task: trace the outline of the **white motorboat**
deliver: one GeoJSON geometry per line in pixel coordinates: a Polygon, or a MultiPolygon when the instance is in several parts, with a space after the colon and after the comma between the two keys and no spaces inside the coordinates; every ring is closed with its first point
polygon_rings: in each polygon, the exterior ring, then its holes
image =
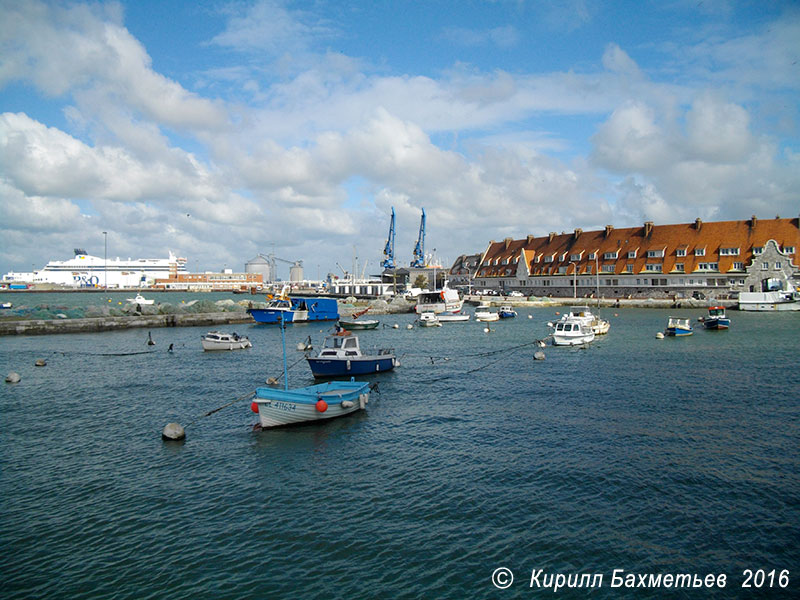
{"type": "Polygon", "coordinates": [[[456,312],[444,312],[436,315],[440,323],[457,322],[465,322],[470,320],[470,315],[466,313],[456,312]]]}
{"type": "Polygon", "coordinates": [[[554,345],[570,346],[586,344],[591,342],[595,339],[595,334],[590,325],[586,324],[579,318],[574,318],[568,317],[553,324],[554,328],[552,335],[554,345]]]}
{"type": "Polygon", "coordinates": [[[205,351],[232,350],[243,349],[252,347],[252,344],[246,336],[240,336],[235,333],[225,333],[217,331],[212,331],[202,336],[202,346],[205,351]]]}
{"type": "Polygon", "coordinates": [[[518,314],[510,304],[503,304],[499,309],[498,314],[501,319],[512,318],[516,317],[518,314]]]}
{"type": "Polygon", "coordinates": [[[488,322],[498,321],[500,317],[499,312],[489,311],[475,311],[475,317],[477,321],[488,322]]]}
{"type": "Polygon", "coordinates": [[[800,292],[788,290],[772,290],[774,291],[754,292],[740,292],[738,301],[739,305],[739,310],[746,311],[762,311],[766,312],[775,311],[795,311],[800,310],[800,292]]]}
{"type": "Polygon", "coordinates": [[[463,301],[460,297],[458,291],[448,287],[446,281],[442,290],[425,290],[420,292],[416,297],[415,313],[420,314],[430,312],[437,314],[445,312],[456,312],[460,311],[463,305],[463,301]]]}
{"type": "Polygon", "coordinates": [[[435,313],[431,312],[424,312],[419,315],[418,319],[420,327],[441,327],[442,325],[438,317],[435,313]]]}
{"type": "Polygon", "coordinates": [[[570,307],[569,312],[564,315],[561,320],[571,318],[580,320],[585,325],[590,326],[595,335],[602,335],[608,333],[610,326],[609,321],[600,318],[599,316],[592,313],[590,307],[585,306],[574,306],[570,307]]]}
{"type": "Polygon", "coordinates": [[[126,302],[133,304],[146,305],[150,305],[154,304],[154,299],[145,299],[142,295],[137,293],[137,295],[133,298],[128,298],[126,302]]]}

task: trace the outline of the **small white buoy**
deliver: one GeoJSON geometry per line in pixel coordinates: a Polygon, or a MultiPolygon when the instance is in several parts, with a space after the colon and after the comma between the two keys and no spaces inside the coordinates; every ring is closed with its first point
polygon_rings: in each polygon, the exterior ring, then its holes
{"type": "Polygon", "coordinates": [[[533,356],[534,360],[544,360],[545,358],[545,353],[542,351],[536,351],[533,356]]]}
{"type": "Polygon", "coordinates": [[[18,383],[21,379],[21,378],[19,374],[15,372],[11,372],[6,376],[5,381],[5,382],[10,383],[18,383]]]}
{"type": "Polygon", "coordinates": [[[162,431],[162,439],[169,441],[176,441],[185,439],[185,433],[184,429],[180,424],[176,423],[168,423],[162,431]]]}
{"type": "Polygon", "coordinates": [[[528,317],[530,319],[532,319],[532,315],[529,314],[528,317]]]}
{"type": "Polygon", "coordinates": [[[392,327],[395,329],[399,329],[399,324],[395,323],[392,327]]]}
{"type": "Polygon", "coordinates": [[[35,361],[35,366],[39,367],[48,365],[45,359],[40,358],[35,361]]]}
{"type": "Polygon", "coordinates": [[[537,343],[538,346],[541,347],[545,347],[546,344],[545,343],[543,340],[539,340],[537,343]]]}
{"type": "Polygon", "coordinates": [[[492,331],[488,326],[486,327],[485,327],[483,331],[486,333],[488,333],[492,331]]]}
{"type": "Polygon", "coordinates": [[[413,328],[413,325],[411,324],[407,324],[406,328],[409,330],[413,328]]]}
{"type": "Polygon", "coordinates": [[[657,338],[655,339],[662,339],[664,338],[664,334],[661,332],[657,332],[655,337],[657,338]]]}

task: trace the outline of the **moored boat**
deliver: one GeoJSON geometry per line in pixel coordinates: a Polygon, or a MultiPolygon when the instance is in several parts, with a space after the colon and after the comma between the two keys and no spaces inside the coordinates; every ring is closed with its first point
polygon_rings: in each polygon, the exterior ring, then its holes
{"type": "Polygon", "coordinates": [[[694,333],[689,318],[673,317],[669,317],[668,323],[665,332],[666,335],[679,337],[691,335],[694,333]]]}
{"type": "Polygon", "coordinates": [[[493,311],[475,311],[475,317],[477,321],[488,322],[498,321],[500,317],[498,313],[493,311]]]}
{"type": "Polygon", "coordinates": [[[438,317],[439,316],[432,312],[425,312],[420,314],[419,313],[418,322],[420,327],[441,327],[442,325],[438,317]]]}
{"type": "Polygon", "coordinates": [[[416,297],[415,313],[419,314],[430,312],[437,314],[445,312],[455,312],[460,311],[463,305],[463,301],[460,297],[458,291],[448,287],[446,282],[441,290],[426,290],[419,293],[416,297]]]}
{"type": "Polygon", "coordinates": [[[365,330],[376,329],[380,323],[378,320],[347,320],[339,319],[338,323],[343,328],[347,330],[365,330]]]}
{"type": "Polygon", "coordinates": [[[440,313],[436,316],[440,323],[459,322],[465,322],[470,320],[470,315],[459,311],[453,312],[450,311],[446,312],[440,313]]]}
{"type": "Polygon", "coordinates": [[[594,340],[595,334],[591,326],[579,318],[568,317],[560,320],[552,324],[553,328],[552,337],[554,345],[569,346],[588,344],[594,340]]]}
{"type": "Polygon", "coordinates": [[[753,292],[740,292],[738,302],[739,306],[739,310],[748,311],[761,311],[765,312],[780,311],[795,311],[800,310],[800,292],[785,290],[774,290],[776,291],[753,292]]]}
{"type": "Polygon", "coordinates": [[[513,309],[511,305],[505,304],[507,305],[501,305],[498,311],[499,318],[503,319],[508,318],[512,318],[516,317],[518,313],[513,309]]]}
{"type": "Polygon", "coordinates": [[[306,357],[314,377],[325,377],[345,375],[359,375],[370,374],[392,370],[396,364],[396,357],[393,349],[385,348],[367,349],[361,350],[358,337],[346,331],[342,331],[334,335],[327,336],[324,341],[323,346],[316,357],[306,357]]]}
{"type": "Polygon", "coordinates": [[[721,330],[728,329],[731,322],[725,311],[725,307],[721,306],[713,306],[708,308],[708,315],[699,319],[701,320],[705,329],[721,330]]]}
{"type": "Polygon", "coordinates": [[[132,304],[146,305],[150,305],[154,304],[154,299],[147,299],[140,294],[136,293],[138,294],[133,298],[128,298],[127,301],[132,304]]]}
{"type": "Polygon", "coordinates": [[[582,306],[571,306],[568,313],[563,316],[562,319],[572,318],[580,320],[584,325],[588,325],[596,335],[602,335],[608,333],[610,326],[609,321],[605,320],[594,314],[588,306],[584,305],[582,306]]]}
{"type": "Polygon", "coordinates": [[[266,308],[248,308],[247,311],[257,323],[288,323],[314,321],[335,320],[339,319],[337,300],[333,298],[305,297],[289,297],[288,292],[288,286],[284,286],[281,294],[277,297],[270,298],[266,308]]]}
{"type": "Polygon", "coordinates": [[[240,336],[235,333],[225,333],[217,331],[212,331],[202,336],[202,345],[204,350],[209,351],[243,349],[253,347],[247,336],[240,336]]]}
{"type": "Polygon", "coordinates": [[[343,416],[365,408],[369,400],[370,382],[357,382],[352,377],[349,381],[332,381],[294,389],[279,389],[267,387],[258,387],[252,404],[254,412],[258,414],[261,427],[268,428],[307,422],[320,421],[343,416]]]}

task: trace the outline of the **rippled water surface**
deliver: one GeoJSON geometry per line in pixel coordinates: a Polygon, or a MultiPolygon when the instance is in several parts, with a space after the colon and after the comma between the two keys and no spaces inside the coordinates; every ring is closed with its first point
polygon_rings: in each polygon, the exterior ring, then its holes
{"type": "MultiPolygon", "coordinates": [[[[604,573],[595,597],[616,597],[621,591],[609,588],[614,568],[637,573],[727,573],[728,585],[717,597],[753,597],[741,587],[743,569],[791,570],[788,589],[773,588],[770,595],[796,598],[800,589],[800,423],[799,314],[732,314],[733,328],[719,333],[697,329],[691,338],[655,340],[670,313],[659,310],[603,310],[613,327],[587,349],[544,347],[545,361],[533,361],[534,340],[545,337],[553,309],[523,309],[517,319],[493,323],[491,333],[475,322],[407,330],[412,315],[377,316],[388,327],[360,333],[362,345],[394,346],[402,367],[374,378],[380,384],[366,411],[324,424],[258,432],[246,399],[205,417],[205,413],[240,398],[282,371],[280,333],[276,327],[239,325],[227,328],[251,337],[253,349],[230,353],[202,353],[199,328],[155,329],[149,352],[144,330],[74,335],[0,338],[2,373],[19,372],[22,382],[0,386],[0,597],[5,598],[417,598],[531,598],[530,573],[604,573]],[[173,420],[187,426],[185,443],[162,443],[161,428],[173,420]],[[490,576],[499,566],[509,568],[516,578],[509,589],[495,590],[490,576]],[[34,367],[37,358],[47,358],[47,367],[34,367]]],[[[286,336],[291,386],[311,384],[310,372],[295,344],[309,336],[318,343],[327,324],[288,326],[286,336]]],[[[632,590],[635,597],[712,597],[716,592],[660,590],[632,590]]],[[[700,311],[677,311],[695,320],[700,311]]]]}

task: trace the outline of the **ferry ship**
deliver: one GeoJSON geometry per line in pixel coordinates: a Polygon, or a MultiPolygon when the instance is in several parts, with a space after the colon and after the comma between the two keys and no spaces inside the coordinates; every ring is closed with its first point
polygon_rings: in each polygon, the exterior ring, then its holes
{"type": "Polygon", "coordinates": [[[156,279],[162,279],[182,273],[186,273],[186,258],[176,257],[171,251],[168,258],[147,258],[123,260],[119,258],[105,260],[104,258],[88,255],[84,249],[75,249],[75,257],[64,261],[50,261],[43,269],[33,272],[33,284],[50,284],[71,287],[88,287],[133,288],[151,286],[156,279]]]}

